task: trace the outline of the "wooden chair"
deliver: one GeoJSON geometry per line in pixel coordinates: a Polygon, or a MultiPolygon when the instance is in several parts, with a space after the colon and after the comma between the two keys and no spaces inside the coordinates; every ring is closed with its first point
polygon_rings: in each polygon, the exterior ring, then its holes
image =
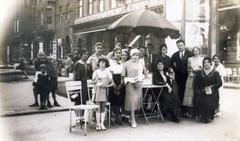
{"type": "MultiPolygon", "coordinates": [[[[69,103],[70,121],[70,130],[69,130],[71,133],[72,128],[76,126],[72,126],[72,112],[80,113],[80,115],[81,116],[77,117],[80,122],[80,127],[82,130],[82,122],[83,120],[82,113],[87,111],[87,113],[84,113],[90,115],[90,116],[87,117],[91,117],[91,113],[94,111],[97,111],[99,108],[99,106],[94,104],[93,105],[89,105],[83,104],[82,99],[82,90],[81,92],[82,86],[81,81],[69,81],[65,82],[65,85],[67,93],[69,103]],[[76,98],[80,98],[80,105],[74,105],[72,101],[72,100],[76,98]]],[[[86,137],[87,133],[87,122],[85,122],[84,125],[84,134],[86,137]]],[[[89,118],[88,120],[91,127],[92,122],[91,118],[90,120],[89,118]]]]}

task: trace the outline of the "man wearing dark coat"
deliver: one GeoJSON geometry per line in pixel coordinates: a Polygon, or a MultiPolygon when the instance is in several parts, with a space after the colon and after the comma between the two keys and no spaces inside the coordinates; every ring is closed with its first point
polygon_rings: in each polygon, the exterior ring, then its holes
{"type": "Polygon", "coordinates": [[[188,76],[188,58],[191,57],[192,57],[192,52],[186,49],[185,46],[185,42],[182,40],[178,40],[176,43],[179,51],[175,52],[172,56],[170,62],[172,68],[173,68],[175,75],[175,79],[177,83],[178,89],[178,94],[180,102],[181,105],[183,100],[184,94],[186,81],[188,76]]]}

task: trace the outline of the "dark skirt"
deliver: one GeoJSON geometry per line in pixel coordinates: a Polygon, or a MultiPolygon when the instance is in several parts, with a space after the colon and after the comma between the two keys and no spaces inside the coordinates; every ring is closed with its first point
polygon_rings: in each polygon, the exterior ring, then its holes
{"type": "MultiPolygon", "coordinates": [[[[120,86],[121,88],[119,92],[119,94],[118,96],[115,92],[115,88],[111,87],[109,89],[109,100],[112,106],[113,105],[120,105],[118,106],[124,105],[125,95],[125,87],[123,86],[120,86]]],[[[119,87],[119,85],[121,85],[121,74],[113,74],[113,80],[116,86],[119,87]]]]}
{"type": "MultiPolygon", "coordinates": [[[[171,109],[178,108],[179,104],[180,104],[179,99],[177,94],[173,92],[173,91],[169,93],[167,88],[163,88],[162,92],[161,92],[159,100],[160,102],[160,106],[162,111],[167,112],[168,109],[171,109]]],[[[156,89],[154,93],[157,94],[159,93],[160,89],[156,89]]],[[[156,95],[155,95],[156,97],[158,96],[156,95]]]]}
{"type": "MultiPolygon", "coordinates": [[[[87,78],[83,78],[81,81],[82,85],[82,92],[81,90],[82,96],[82,104],[86,104],[86,102],[89,98],[88,97],[88,92],[87,79],[89,78],[85,77],[87,78]]],[[[75,102],[75,105],[80,105],[81,103],[81,97],[80,93],[78,93],[78,97],[75,102]]]]}
{"type": "Polygon", "coordinates": [[[214,117],[214,115],[216,108],[217,110],[219,99],[219,95],[217,92],[216,94],[208,95],[202,94],[204,95],[196,95],[195,93],[193,101],[194,106],[194,110],[196,114],[196,116],[201,116],[206,119],[212,119],[213,121],[214,117]]]}

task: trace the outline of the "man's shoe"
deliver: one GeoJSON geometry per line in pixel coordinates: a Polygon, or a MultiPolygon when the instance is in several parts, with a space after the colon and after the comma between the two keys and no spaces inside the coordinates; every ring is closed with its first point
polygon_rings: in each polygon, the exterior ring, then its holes
{"type": "Polygon", "coordinates": [[[173,118],[173,122],[178,123],[180,122],[180,119],[179,118],[175,118],[174,120],[173,118]]]}
{"type": "Polygon", "coordinates": [[[40,106],[39,110],[44,110],[44,106],[40,106]]]}
{"type": "Polygon", "coordinates": [[[28,106],[31,107],[38,107],[40,105],[38,103],[34,103],[34,104],[28,106]]]}
{"type": "Polygon", "coordinates": [[[127,117],[126,116],[123,122],[125,123],[129,123],[129,118],[127,117]]]}
{"type": "Polygon", "coordinates": [[[59,107],[60,107],[60,106],[56,100],[54,103],[54,106],[59,107]]]}
{"type": "Polygon", "coordinates": [[[123,123],[119,120],[115,120],[115,123],[119,125],[123,125],[123,123]]]}
{"type": "Polygon", "coordinates": [[[48,101],[47,106],[48,107],[50,108],[53,107],[51,103],[49,102],[51,101],[48,101]]]}

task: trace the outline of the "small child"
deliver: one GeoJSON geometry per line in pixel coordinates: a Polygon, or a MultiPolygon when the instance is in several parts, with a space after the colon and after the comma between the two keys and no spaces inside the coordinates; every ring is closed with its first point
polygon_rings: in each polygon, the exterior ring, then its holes
{"type": "Polygon", "coordinates": [[[192,115],[193,113],[193,102],[194,92],[193,83],[195,76],[195,74],[193,69],[190,65],[188,68],[188,74],[189,74],[186,82],[184,96],[182,105],[183,107],[183,115],[181,115],[185,118],[187,118],[187,117],[192,115]]]}
{"type": "Polygon", "coordinates": [[[92,79],[93,84],[95,84],[94,91],[95,89],[95,97],[93,94],[93,99],[95,99],[96,104],[98,104],[100,108],[98,112],[96,114],[96,121],[97,119],[96,130],[98,131],[102,130],[106,130],[105,125],[104,127],[105,112],[106,102],[108,99],[108,88],[115,85],[114,84],[112,77],[112,74],[109,69],[105,69],[108,67],[109,67],[109,62],[107,58],[102,57],[101,59],[100,57],[98,63],[99,69],[95,70],[93,74],[92,79]]]}
{"type": "Polygon", "coordinates": [[[48,95],[49,95],[49,90],[50,86],[49,88],[50,77],[47,73],[46,70],[46,66],[45,64],[41,64],[39,68],[40,68],[41,73],[37,74],[37,88],[38,92],[40,95],[40,109],[38,110],[47,110],[46,104],[48,95]]]}

